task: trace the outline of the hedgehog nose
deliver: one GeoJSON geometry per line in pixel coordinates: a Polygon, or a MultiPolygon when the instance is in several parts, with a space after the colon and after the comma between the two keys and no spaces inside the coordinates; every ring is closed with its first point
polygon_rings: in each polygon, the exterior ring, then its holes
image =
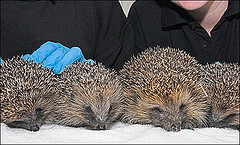
{"type": "Polygon", "coordinates": [[[171,127],[174,132],[176,132],[180,131],[180,123],[174,123],[171,127]]]}
{"type": "Polygon", "coordinates": [[[41,128],[37,125],[35,124],[31,126],[30,127],[30,131],[37,131],[41,128]]]}
{"type": "Polygon", "coordinates": [[[106,130],[106,126],[104,125],[97,125],[96,129],[99,130],[106,130]]]}

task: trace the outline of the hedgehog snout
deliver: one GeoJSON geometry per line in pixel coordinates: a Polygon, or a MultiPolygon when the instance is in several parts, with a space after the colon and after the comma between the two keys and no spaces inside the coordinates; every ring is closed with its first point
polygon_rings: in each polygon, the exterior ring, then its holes
{"type": "Polygon", "coordinates": [[[104,124],[99,124],[96,126],[96,130],[106,130],[106,125],[104,124]]]}
{"type": "Polygon", "coordinates": [[[211,116],[213,118],[211,118],[213,122],[219,122],[223,119],[220,117],[219,116],[219,115],[213,113],[211,116]]]}
{"type": "Polygon", "coordinates": [[[40,129],[39,125],[35,124],[31,125],[30,124],[29,130],[32,131],[38,131],[40,129]]]}
{"type": "Polygon", "coordinates": [[[181,130],[180,128],[181,126],[179,122],[177,122],[173,124],[172,125],[171,127],[172,131],[177,132],[181,130]]]}
{"type": "Polygon", "coordinates": [[[38,131],[40,128],[41,124],[41,120],[37,120],[36,116],[32,116],[32,118],[29,118],[27,121],[28,127],[26,128],[30,131],[38,131]]]}

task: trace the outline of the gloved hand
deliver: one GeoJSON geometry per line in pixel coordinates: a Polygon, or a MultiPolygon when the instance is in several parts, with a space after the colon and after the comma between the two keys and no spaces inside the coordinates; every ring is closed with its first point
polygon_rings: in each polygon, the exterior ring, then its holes
{"type": "Polygon", "coordinates": [[[64,68],[72,64],[73,62],[78,61],[82,62],[82,61],[90,63],[93,63],[93,60],[90,59],[88,60],[85,59],[81,50],[79,47],[73,47],[70,49],[63,45],[59,43],[56,43],[49,41],[40,46],[40,48],[33,52],[31,55],[29,54],[24,55],[23,58],[26,60],[28,58],[38,63],[43,63],[43,67],[47,67],[51,69],[53,69],[54,73],[59,74],[64,70],[64,68]]]}
{"type": "Polygon", "coordinates": [[[0,56],[0,66],[2,63],[2,58],[0,56]]]}

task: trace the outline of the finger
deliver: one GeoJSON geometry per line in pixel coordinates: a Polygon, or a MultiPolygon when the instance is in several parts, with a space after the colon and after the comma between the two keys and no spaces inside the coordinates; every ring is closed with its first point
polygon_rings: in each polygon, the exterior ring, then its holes
{"type": "Polygon", "coordinates": [[[58,48],[61,47],[60,43],[56,43],[49,41],[45,43],[40,46],[40,48],[33,52],[33,53],[30,57],[29,59],[32,60],[36,61],[38,63],[42,63],[43,61],[44,60],[53,52],[58,48]]]}
{"type": "Polygon", "coordinates": [[[23,57],[24,60],[27,60],[30,56],[30,54],[25,54],[23,57]]]}
{"type": "Polygon", "coordinates": [[[94,61],[91,59],[89,59],[84,62],[86,62],[92,64],[94,64],[94,61]]]}
{"type": "Polygon", "coordinates": [[[70,49],[64,46],[62,46],[56,50],[49,55],[44,61],[43,67],[47,67],[51,69],[59,63],[60,61],[65,55],[69,50],[70,52],[70,49]]]}
{"type": "Polygon", "coordinates": [[[1,56],[0,58],[0,64],[2,64],[2,61],[3,63],[1,56]]]}
{"type": "Polygon", "coordinates": [[[78,47],[72,47],[59,62],[54,68],[54,73],[59,74],[63,71],[64,68],[69,66],[70,65],[74,62],[78,60],[86,59],[83,56],[83,54],[80,48],[78,47]]]}

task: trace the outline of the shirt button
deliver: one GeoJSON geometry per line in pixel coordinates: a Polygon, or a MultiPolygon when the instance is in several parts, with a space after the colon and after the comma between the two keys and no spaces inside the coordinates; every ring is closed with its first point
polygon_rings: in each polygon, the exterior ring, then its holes
{"type": "Polygon", "coordinates": [[[203,47],[206,48],[208,47],[208,41],[206,41],[203,43],[203,47]]]}
{"type": "Polygon", "coordinates": [[[191,30],[195,30],[197,28],[193,25],[191,25],[189,26],[191,30]]]}

